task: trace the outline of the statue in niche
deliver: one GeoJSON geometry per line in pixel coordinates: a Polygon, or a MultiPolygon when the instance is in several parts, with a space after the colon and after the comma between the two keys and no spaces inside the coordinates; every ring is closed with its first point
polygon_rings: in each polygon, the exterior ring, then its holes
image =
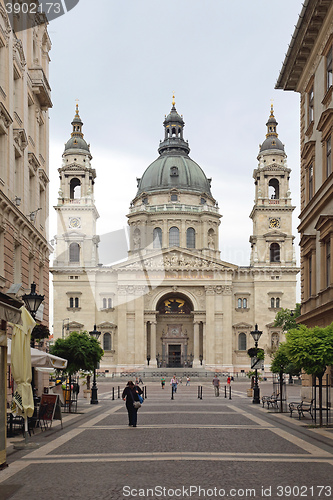
{"type": "Polygon", "coordinates": [[[209,233],[208,236],[208,248],[213,250],[215,249],[214,236],[212,233],[209,233]]]}

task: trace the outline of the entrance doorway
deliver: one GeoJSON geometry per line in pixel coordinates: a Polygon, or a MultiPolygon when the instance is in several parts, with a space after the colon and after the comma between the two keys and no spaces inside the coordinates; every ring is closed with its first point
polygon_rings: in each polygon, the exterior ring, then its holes
{"type": "Polygon", "coordinates": [[[177,367],[181,367],[181,345],[179,344],[169,344],[168,349],[169,347],[168,354],[168,366],[172,368],[177,367]]]}

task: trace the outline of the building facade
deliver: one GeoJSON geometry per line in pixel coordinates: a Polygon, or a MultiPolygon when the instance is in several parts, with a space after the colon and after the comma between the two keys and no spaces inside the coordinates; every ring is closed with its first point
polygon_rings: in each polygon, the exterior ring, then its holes
{"type": "MultiPolygon", "coordinates": [[[[5,9],[5,2],[0,0],[0,232],[0,288],[1,292],[14,291],[19,296],[30,292],[30,284],[36,282],[37,293],[43,294],[45,298],[38,315],[39,321],[48,326],[49,314],[49,257],[48,230],[47,225],[49,210],[48,178],[49,162],[49,125],[48,110],[52,105],[48,80],[49,54],[51,46],[45,15],[38,14],[38,20],[30,19],[32,27],[23,30],[19,25],[13,29],[5,9]]],[[[13,20],[19,23],[19,16],[13,20]]]]}
{"type": "Polygon", "coordinates": [[[184,136],[184,119],[178,113],[173,100],[172,109],[164,121],[164,139],[159,143],[158,157],[137,180],[139,187],[128,212],[129,242],[128,260],[118,265],[102,265],[98,256],[99,238],[96,233],[97,210],[94,197],[95,170],[91,165],[92,156],[82,131],[83,124],[77,106],[71,137],[66,144],[61,165],[59,198],[55,208],[58,217],[55,256],[52,268],[54,296],[54,338],[65,335],[67,331],[92,330],[95,324],[102,334],[100,340],[105,353],[100,365],[102,371],[117,372],[148,367],[188,367],[237,372],[249,370],[248,348],[254,346],[250,332],[257,323],[263,332],[260,343],[269,355],[283,337],[281,331],[273,326],[276,313],[281,307],[295,307],[297,271],[292,232],[292,205],[289,187],[290,170],[287,165],[284,147],[277,134],[277,124],[272,107],[267,124],[267,133],[258,155],[258,164],[253,173],[255,188],[255,202],[250,215],[253,221],[253,233],[250,238],[251,256],[249,266],[238,266],[221,260],[219,248],[220,211],[211,191],[211,181],[196,162],[189,157],[190,147],[184,136]]]}
{"type": "Polygon", "coordinates": [[[301,315],[298,320],[309,327],[330,325],[333,321],[333,178],[332,162],[333,116],[332,96],[333,88],[333,5],[330,0],[305,0],[285,61],[275,88],[286,90],[292,90],[300,93],[301,169],[301,208],[299,230],[301,238],[301,315]]]}

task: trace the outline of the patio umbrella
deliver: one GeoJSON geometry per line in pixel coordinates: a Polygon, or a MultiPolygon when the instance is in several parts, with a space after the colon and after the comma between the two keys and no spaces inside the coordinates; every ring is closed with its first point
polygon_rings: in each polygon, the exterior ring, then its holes
{"type": "Polygon", "coordinates": [[[32,375],[30,343],[31,333],[36,323],[24,306],[21,307],[21,313],[22,325],[17,324],[13,325],[13,332],[11,346],[11,364],[13,377],[17,385],[17,398],[19,401],[19,409],[21,405],[23,415],[27,424],[27,418],[32,416],[34,412],[34,406],[32,389],[31,385],[32,375]]]}
{"type": "MultiPolygon", "coordinates": [[[[60,369],[66,369],[68,360],[59,357],[34,348],[30,348],[31,356],[31,366],[37,368],[46,368],[51,370],[60,369]]],[[[11,354],[12,348],[10,339],[8,339],[7,364],[11,364],[11,354]]]]}

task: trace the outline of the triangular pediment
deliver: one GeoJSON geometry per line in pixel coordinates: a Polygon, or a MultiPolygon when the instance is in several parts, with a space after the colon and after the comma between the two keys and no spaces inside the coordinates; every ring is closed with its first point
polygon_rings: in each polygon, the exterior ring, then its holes
{"type": "Polygon", "coordinates": [[[287,236],[287,234],[281,231],[275,230],[274,231],[270,231],[264,234],[263,236],[266,238],[276,237],[280,237],[286,238],[287,236]]]}
{"type": "Polygon", "coordinates": [[[97,328],[104,329],[110,329],[115,328],[118,326],[116,325],[115,324],[108,321],[106,321],[99,323],[97,326],[97,328]]]}
{"type": "Polygon", "coordinates": [[[181,270],[183,271],[190,270],[217,271],[238,269],[238,266],[221,261],[221,260],[202,255],[187,249],[172,248],[161,251],[152,252],[143,256],[138,254],[130,257],[127,261],[113,267],[116,271],[145,271],[156,270],[160,271],[181,270]]]}
{"type": "Polygon", "coordinates": [[[84,325],[80,323],[75,321],[70,321],[68,325],[71,330],[75,329],[77,330],[81,330],[84,326],[84,325]]]}
{"type": "Polygon", "coordinates": [[[246,329],[251,328],[254,326],[244,322],[240,322],[240,323],[235,324],[232,326],[236,329],[246,329]]]}

